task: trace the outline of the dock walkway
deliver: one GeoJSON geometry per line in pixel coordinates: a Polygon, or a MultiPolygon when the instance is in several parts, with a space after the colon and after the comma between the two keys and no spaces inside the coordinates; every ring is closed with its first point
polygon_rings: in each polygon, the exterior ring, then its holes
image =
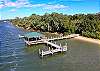
{"type": "Polygon", "coordinates": [[[59,49],[60,48],[62,48],[60,44],[60,46],[51,42],[47,41],[42,41],[48,45],[50,45],[59,49]]]}
{"type": "Polygon", "coordinates": [[[45,51],[42,50],[41,52],[39,48],[39,53],[42,57],[46,55],[53,54],[59,52],[63,52],[67,51],[67,45],[63,47],[60,45],[60,46],[51,42],[45,40],[44,43],[48,43],[47,44],[52,46],[56,48],[55,49],[51,49],[51,51],[49,47],[49,50],[45,51]]]}
{"type": "Polygon", "coordinates": [[[80,35],[78,34],[72,34],[70,35],[58,37],[52,38],[54,37],[48,38],[46,39],[50,41],[57,40],[65,39],[77,37],[80,35]]]}
{"type": "MultiPolygon", "coordinates": [[[[78,34],[72,34],[70,35],[58,37],[56,37],[52,38],[54,37],[48,38],[47,38],[35,41],[26,41],[24,40],[26,44],[31,45],[32,44],[36,44],[45,43],[45,39],[47,41],[59,40],[64,39],[70,38],[77,37],[80,35],[78,34]]],[[[46,41],[46,43],[47,43],[47,42],[46,41]]],[[[48,43],[49,43],[50,42],[48,42],[48,43]]]]}

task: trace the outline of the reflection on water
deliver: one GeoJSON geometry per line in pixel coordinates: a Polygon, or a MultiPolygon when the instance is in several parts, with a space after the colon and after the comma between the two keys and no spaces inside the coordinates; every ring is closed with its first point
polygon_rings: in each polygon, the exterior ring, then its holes
{"type": "MultiPolygon", "coordinates": [[[[45,49],[47,46],[44,44],[35,45],[31,46],[25,46],[25,44],[22,39],[19,39],[18,34],[23,34],[24,32],[13,26],[7,22],[0,22],[0,71],[99,71],[100,69],[100,45],[95,44],[87,42],[77,40],[73,39],[63,40],[56,41],[58,45],[59,44],[62,43],[62,45],[65,45],[66,41],[68,44],[68,51],[65,53],[53,54],[55,55],[50,56],[46,56],[42,59],[39,57],[38,52],[39,49],[45,49]]],[[[54,40],[53,42],[55,42],[54,40]]]]}

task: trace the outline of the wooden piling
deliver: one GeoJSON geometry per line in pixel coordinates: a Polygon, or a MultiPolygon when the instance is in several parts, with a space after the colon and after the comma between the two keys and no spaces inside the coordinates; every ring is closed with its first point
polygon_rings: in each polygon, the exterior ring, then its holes
{"type": "Polygon", "coordinates": [[[39,50],[39,54],[41,54],[40,48],[39,50]]]}
{"type": "Polygon", "coordinates": [[[43,49],[41,55],[43,58],[43,49]]]}
{"type": "Polygon", "coordinates": [[[50,52],[50,48],[49,46],[49,50],[50,52]]]}

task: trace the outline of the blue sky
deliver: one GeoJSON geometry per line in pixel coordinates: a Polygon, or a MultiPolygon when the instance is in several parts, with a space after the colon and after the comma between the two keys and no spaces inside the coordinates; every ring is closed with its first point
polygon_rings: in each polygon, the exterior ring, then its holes
{"type": "Polygon", "coordinates": [[[0,0],[0,19],[9,19],[17,17],[22,17],[29,16],[34,13],[35,14],[44,15],[42,14],[56,12],[58,13],[69,14],[67,15],[72,14],[70,15],[76,14],[83,13],[81,14],[85,13],[83,14],[91,13],[95,13],[100,12],[100,0],[0,0]]]}

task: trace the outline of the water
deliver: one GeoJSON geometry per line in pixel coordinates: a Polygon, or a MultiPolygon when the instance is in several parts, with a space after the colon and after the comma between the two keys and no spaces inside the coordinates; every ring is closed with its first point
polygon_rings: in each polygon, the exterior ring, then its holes
{"type": "Polygon", "coordinates": [[[68,44],[68,51],[66,53],[56,54],[52,56],[45,56],[42,60],[38,55],[38,49],[46,49],[44,48],[48,47],[43,44],[31,46],[25,46],[25,44],[22,39],[19,39],[18,34],[21,34],[26,33],[21,30],[17,28],[10,24],[9,23],[11,22],[2,22],[1,20],[0,25],[0,71],[100,71],[100,45],[95,44],[87,42],[81,41],[75,39],[71,39],[55,41],[58,43],[56,44],[62,43],[62,45],[65,45],[66,41],[68,44]]]}

